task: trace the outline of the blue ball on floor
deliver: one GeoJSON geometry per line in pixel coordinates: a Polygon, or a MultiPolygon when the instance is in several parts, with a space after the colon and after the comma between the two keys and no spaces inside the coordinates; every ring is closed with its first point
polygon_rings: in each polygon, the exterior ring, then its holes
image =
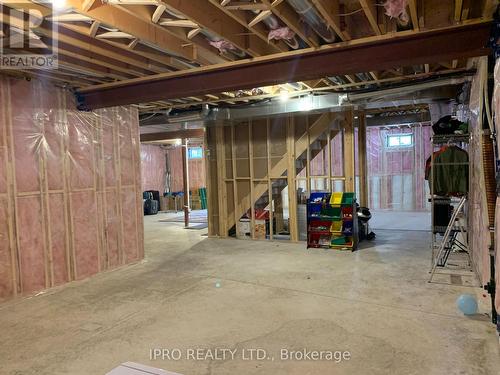
{"type": "Polygon", "coordinates": [[[473,295],[467,294],[461,294],[457,300],[457,306],[461,312],[465,315],[473,315],[477,313],[478,305],[476,299],[473,295]]]}

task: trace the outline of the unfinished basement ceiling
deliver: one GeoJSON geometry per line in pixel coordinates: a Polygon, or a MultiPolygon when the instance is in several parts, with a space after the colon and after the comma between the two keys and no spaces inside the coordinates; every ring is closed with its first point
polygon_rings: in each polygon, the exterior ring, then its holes
{"type": "MultiPolygon", "coordinates": [[[[192,69],[230,63],[236,61],[288,53],[292,51],[317,49],[327,45],[343,46],[359,41],[377,40],[388,35],[402,35],[489,20],[496,2],[491,0],[475,1],[451,1],[411,0],[400,2],[395,1],[337,0],[192,0],[188,1],[174,0],[67,0],[55,11],[44,1],[22,1],[8,0],[1,2],[6,6],[17,7],[23,3],[29,3],[44,16],[44,22],[33,30],[43,41],[50,42],[49,31],[54,23],[58,25],[59,69],[50,71],[25,71],[25,75],[33,75],[78,89],[87,89],[101,84],[119,82],[171,72],[187,72],[192,69]],[[397,3],[405,3],[406,7],[398,9],[397,3]]],[[[294,95],[311,92],[333,92],[380,87],[382,85],[470,70],[472,66],[471,59],[463,59],[358,72],[354,74],[331,76],[298,82],[169,99],[140,104],[140,110],[147,112],[162,109],[191,108],[206,102],[214,106],[254,102],[287,93],[294,95]]]]}

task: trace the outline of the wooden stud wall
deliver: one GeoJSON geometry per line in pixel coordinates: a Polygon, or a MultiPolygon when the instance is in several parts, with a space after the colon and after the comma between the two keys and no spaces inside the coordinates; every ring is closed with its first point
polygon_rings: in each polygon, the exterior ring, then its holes
{"type": "Polygon", "coordinates": [[[0,104],[3,109],[0,125],[0,300],[35,292],[71,281],[85,278],[102,271],[139,260],[144,256],[143,246],[142,207],[139,149],[138,114],[137,109],[124,107],[101,110],[97,114],[75,112],[70,93],[39,82],[29,82],[1,77],[0,82],[0,104]]]}
{"type": "Polygon", "coordinates": [[[256,201],[261,200],[260,209],[266,206],[273,207],[269,213],[269,238],[273,240],[273,224],[279,232],[283,227],[283,207],[288,206],[290,240],[298,241],[297,208],[297,186],[307,186],[307,192],[311,191],[312,181],[319,180],[323,181],[324,190],[332,190],[334,181],[339,180],[346,181],[346,191],[355,191],[354,168],[354,133],[353,112],[350,110],[342,113],[315,113],[266,118],[257,118],[236,122],[219,122],[208,127],[207,138],[206,164],[210,166],[210,173],[207,183],[210,198],[209,219],[209,235],[214,236],[227,237],[231,229],[236,229],[235,225],[246,212],[250,214],[251,239],[257,239],[255,228],[256,201]],[[343,135],[343,160],[345,175],[332,175],[332,140],[340,131],[343,135]],[[322,171],[319,175],[311,175],[311,167],[312,163],[322,171]],[[283,190],[288,185],[288,202],[282,202],[283,190]],[[306,171],[301,173],[302,178],[296,174],[301,170],[306,171]],[[275,194],[271,202],[273,187],[275,194]]]}
{"type": "Polygon", "coordinates": [[[366,207],[368,206],[368,182],[367,159],[367,139],[366,116],[363,114],[359,114],[358,141],[358,151],[359,173],[359,202],[361,206],[366,207]]]}

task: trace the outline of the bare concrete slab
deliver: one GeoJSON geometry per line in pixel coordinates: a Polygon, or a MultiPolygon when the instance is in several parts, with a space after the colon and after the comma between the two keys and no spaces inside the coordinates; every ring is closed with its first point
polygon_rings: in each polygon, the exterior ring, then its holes
{"type": "Polygon", "coordinates": [[[481,289],[454,284],[427,284],[429,265],[429,234],[425,232],[378,231],[376,240],[355,253],[330,250],[306,250],[305,245],[276,242],[208,239],[196,231],[185,231],[182,224],[158,222],[158,216],[146,217],[146,261],[53,290],[39,296],[0,305],[0,374],[45,375],[103,375],[125,362],[133,362],[187,375],[224,374],[424,374],[498,374],[500,355],[495,327],[490,322],[488,304],[481,289]],[[476,294],[480,303],[480,313],[473,317],[464,317],[455,307],[455,299],[463,292],[476,294]],[[323,352],[321,359],[312,359],[313,352],[323,352]]]}

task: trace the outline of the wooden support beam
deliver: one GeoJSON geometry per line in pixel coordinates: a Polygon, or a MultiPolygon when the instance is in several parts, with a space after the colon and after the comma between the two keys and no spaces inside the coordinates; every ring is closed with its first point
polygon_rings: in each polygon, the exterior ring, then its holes
{"type": "Polygon", "coordinates": [[[219,221],[219,236],[224,238],[228,236],[228,231],[229,229],[228,218],[231,222],[231,217],[228,212],[227,201],[228,200],[227,193],[227,185],[225,181],[226,175],[226,158],[225,147],[231,147],[231,145],[226,145],[224,141],[224,122],[217,122],[215,130],[217,161],[217,181],[218,199],[219,221]]]}
{"type": "Polygon", "coordinates": [[[359,123],[358,134],[358,151],[359,173],[359,193],[360,191],[359,202],[360,206],[364,207],[368,207],[368,179],[367,156],[367,130],[366,117],[364,113],[360,113],[358,116],[359,123]]]}
{"type": "Polygon", "coordinates": [[[161,74],[154,76],[92,87],[79,90],[87,108],[93,108],[169,99],[179,97],[195,96],[319,78],[329,76],[387,69],[395,67],[452,60],[475,56],[487,55],[491,52],[486,46],[491,26],[490,22],[470,22],[466,25],[456,26],[436,30],[416,32],[412,31],[351,41],[318,49],[307,49],[206,67],[190,69],[189,71],[161,74]]]}
{"type": "Polygon", "coordinates": [[[343,122],[343,135],[344,165],[344,175],[345,179],[344,184],[344,191],[349,192],[356,192],[355,179],[355,163],[354,140],[354,118],[353,111],[352,110],[345,112],[345,119],[343,122]]]}
{"type": "Polygon", "coordinates": [[[298,241],[299,239],[297,215],[297,197],[296,174],[296,167],[295,163],[296,159],[295,142],[295,118],[289,115],[287,123],[287,164],[288,162],[287,169],[288,195],[289,199],[289,225],[290,241],[298,241]]]}
{"type": "Polygon", "coordinates": [[[182,154],[182,161],[183,183],[183,202],[184,220],[185,228],[189,228],[189,205],[190,207],[189,198],[189,174],[188,151],[188,143],[187,139],[183,139],[182,154]]]}

